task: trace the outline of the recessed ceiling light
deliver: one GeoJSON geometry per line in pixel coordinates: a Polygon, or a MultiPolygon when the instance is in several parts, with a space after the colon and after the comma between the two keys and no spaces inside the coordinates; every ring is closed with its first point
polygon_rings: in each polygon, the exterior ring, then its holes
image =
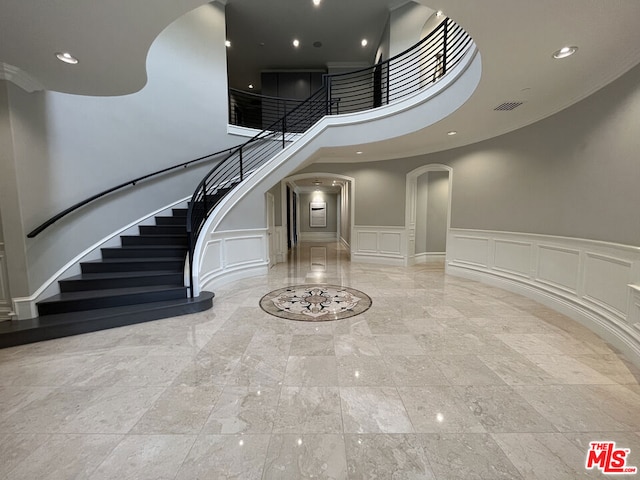
{"type": "Polygon", "coordinates": [[[294,39],[292,43],[295,48],[299,47],[300,43],[298,39],[294,39]]]}
{"type": "Polygon", "coordinates": [[[254,85],[253,84],[249,84],[248,87],[249,89],[253,89],[254,87],[254,85]]]}
{"type": "Polygon", "coordinates": [[[61,61],[70,64],[75,64],[79,63],[79,60],[67,52],[58,52],[60,53],[56,53],[56,57],[61,61]]]}
{"type": "Polygon", "coordinates": [[[312,0],[314,5],[317,6],[319,6],[321,2],[321,0],[312,0]]]}
{"type": "Polygon", "coordinates": [[[443,11],[437,11],[436,14],[437,18],[439,18],[443,16],[444,15],[443,11]]]}
{"type": "Polygon", "coordinates": [[[228,49],[228,47],[231,47],[231,42],[228,40],[225,41],[225,45],[228,49]]]}
{"type": "Polygon", "coordinates": [[[459,132],[455,131],[449,131],[447,134],[447,135],[452,136],[457,134],[459,132]]]}
{"type": "Polygon", "coordinates": [[[557,51],[553,53],[553,58],[558,59],[560,59],[568,57],[572,55],[578,50],[578,46],[566,46],[557,51]]]}
{"type": "Polygon", "coordinates": [[[367,39],[362,39],[361,43],[362,47],[366,47],[368,43],[367,39]]]}
{"type": "Polygon", "coordinates": [[[363,152],[361,151],[357,151],[356,154],[359,155],[363,154],[363,152]]]}

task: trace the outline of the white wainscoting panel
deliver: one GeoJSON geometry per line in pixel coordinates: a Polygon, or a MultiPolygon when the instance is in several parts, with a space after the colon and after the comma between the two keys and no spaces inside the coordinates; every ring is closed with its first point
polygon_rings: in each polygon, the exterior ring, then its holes
{"type": "Polygon", "coordinates": [[[378,231],[366,231],[356,230],[356,235],[357,253],[371,253],[376,254],[378,251],[378,231]]]}
{"type": "Polygon", "coordinates": [[[523,242],[507,240],[495,240],[494,245],[494,268],[509,274],[528,277],[531,273],[531,256],[532,244],[527,242],[523,242]]]}
{"type": "Polygon", "coordinates": [[[449,248],[455,256],[453,258],[460,263],[464,263],[483,267],[487,267],[489,263],[489,238],[460,234],[452,234],[449,245],[453,244],[453,248],[449,248]]]}
{"type": "Polygon", "coordinates": [[[209,240],[205,245],[203,258],[203,262],[201,268],[203,272],[217,272],[223,269],[222,246],[222,239],[209,240]]]}
{"type": "Polygon", "coordinates": [[[538,252],[537,273],[536,278],[539,282],[548,284],[550,286],[564,290],[573,294],[577,294],[580,257],[580,251],[578,250],[555,246],[546,245],[538,245],[538,252]]]}
{"type": "Polygon", "coordinates": [[[594,253],[587,253],[585,262],[584,293],[584,298],[622,318],[628,305],[629,291],[627,287],[631,282],[631,271],[632,263],[627,260],[594,253]]]}
{"type": "Polygon", "coordinates": [[[364,226],[354,226],[353,230],[354,236],[354,240],[351,252],[351,259],[353,262],[372,263],[401,266],[406,264],[406,232],[404,227],[364,226]]]}
{"type": "Polygon", "coordinates": [[[198,291],[216,288],[226,283],[253,276],[266,274],[268,270],[268,237],[266,229],[257,229],[253,230],[239,230],[215,232],[209,235],[198,263],[199,269],[196,273],[198,277],[198,291]]]}
{"type": "Polygon", "coordinates": [[[640,366],[640,247],[622,245],[583,239],[519,233],[458,229],[449,230],[446,266],[447,273],[485,282],[527,296],[560,312],[584,324],[627,355],[631,361],[640,366]]]}

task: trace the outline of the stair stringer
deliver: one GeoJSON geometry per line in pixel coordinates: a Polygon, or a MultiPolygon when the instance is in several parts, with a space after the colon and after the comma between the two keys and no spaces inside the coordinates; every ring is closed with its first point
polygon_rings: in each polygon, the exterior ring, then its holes
{"type": "Polygon", "coordinates": [[[204,223],[194,249],[193,269],[194,295],[198,295],[201,289],[211,289],[234,280],[267,273],[269,264],[265,193],[274,185],[295,171],[314,161],[319,150],[324,147],[337,147],[363,144],[396,138],[425,128],[443,119],[458,109],[470,98],[480,82],[482,70],[481,55],[474,44],[469,50],[461,62],[438,82],[400,101],[368,111],[330,116],[326,116],[268,161],[258,168],[223,199],[204,223]]]}

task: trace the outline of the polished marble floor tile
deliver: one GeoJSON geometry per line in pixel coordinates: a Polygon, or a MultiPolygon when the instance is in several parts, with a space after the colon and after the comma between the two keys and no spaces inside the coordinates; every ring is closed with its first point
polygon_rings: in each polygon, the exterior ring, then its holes
{"type": "Polygon", "coordinates": [[[293,335],[289,355],[294,356],[330,356],[335,355],[334,338],[332,334],[313,334],[309,335],[298,334],[293,335]]]}
{"type": "Polygon", "coordinates": [[[466,279],[444,275],[443,264],[402,268],[350,263],[344,247],[317,243],[294,249],[288,263],[275,265],[267,275],[234,282],[217,289],[213,309],[205,312],[7,349],[0,349],[0,478],[68,478],[275,479],[299,478],[412,480],[426,479],[606,478],[596,472],[586,472],[583,464],[590,441],[610,440],[631,451],[629,464],[640,466],[640,369],[590,331],[565,316],[524,297],[466,279]],[[257,303],[264,294],[286,286],[320,281],[346,285],[364,291],[374,301],[371,308],[358,316],[330,322],[295,322],[274,317],[261,310],[257,303]],[[326,250],[326,271],[319,276],[311,270],[310,247],[326,250]]]}
{"type": "Polygon", "coordinates": [[[263,480],[297,480],[305,478],[310,478],[324,480],[347,480],[347,468],[344,437],[337,434],[308,434],[304,435],[294,434],[283,435],[273,434],[270,440],[264,469],[263,480]]]}
{"type": "Polygon", "coordinates": [[[394,380],[382,356],[337,356],[338,380],[340,386],[395,386],[394,380]]]}
{"type": "Polygon", "coordinates": [[[257,480],[261,479],[269,441],[269,435],[202,435],[197,438],[175,477],[170,477],[179,480],[212,479],[257,480]]]}
{"type": "Polygon", "coordinates": [[[399,387],[398,391],[416,432],[421,433],[483,433],[487,431],[482,424],[481,420],[467,404],[459,394],[454,387],[435,385],[422,387],[399,387]]]}
{"type": "Polygon", "coordinates": [[[91,475],[91,480],[121,480],[125,478],[134,478],[138,480],[173,480],[188,454],[194,445],[196,437],[192,435],[127,435],[111,452],[91,475]]]}
{"type": "Polygon", "coordinates": [[[392,387],[340,387],[340,393],[345,433],[413,433],[414,430],[406,410],[396,389],[392,387]]]}
{"type": "Polygon", "coordinates": [[[477,357],[508,385],[534,385],[557,384],[558,380],[525,357],[519,354],[507,355],[482,354],[477,357]]]}
{"type": "Polygon", "coordinates": [[[42,445],[46,443],[51,437],[51,435],[45,434],[10,434],[4,433],[0,435],[0,459],[3,459],[0,463],[0,478],[9,478],[9,473],[13,470],[30,455],[42,445]]]}
{"type": "Polygon", "coordinates": [[[290,356],[288,359],[284,381],[284,385],[291,386],[338,386],[336,356],[290,356]]]}
{"type": "Polygon", "coordinates": [[[388,479],[392,480],[409,479],[435,479],[422,444],[415,434],[377,434],[355,435],[345,435],[346,450],[349,479],[359,480],[372,479],[388,479]]]}
{"type": "Polygon", "coordinates": [[[449,382],[437,366],[433,359],[429,356],[412,355],[408,356],[402,355],[392,355],[383,357],[388,370],[396,386],[413,386],[436,385],[449,385],[449,382]]]}
{"type": "Polygon", "coordinates": [[[30,480],[38,478],[45,479],[91,478],[94,471],[124,437],[117,435],[73,435],[55,434],[47,437],[44,443],[38,446],[39,442],[35,442],[29,455],[12,470],[8,474],[5,478],[30,480]]]}
{"type": "Polygon", "coordinates": [[[559,433],[503,433],[491,435],[518,470],[524,479],[539,480],[559,480],[583,478],[587,476],[585,469],[585,459],[586,451],[581,451],[564,436],[559,433]]]}
{"type": "Polygon", "coordinates": [[[201,432],[207,434],[252,434],[271,433],[273,426],[275,414],[280,396],[280,387],[242,387],[226,386],[217,400],[201,432]]]}
{"type": "Polygon", "coordinates": [[[337,356],[370,355],[382,355],[375,338],[373,335],[349,334],[339,334],[335,336],[335,352],[337,356]]]}
{"type": "Polygon", "coordinates": [[[423,444],[431,467],[438,480],[478,479],[487,480],[514,480],[523,478],[516,468],[493,438],[488,434],[476,434],[467,433],[463,434],[419,434],[419,438],[423,444]]]}
{"type": "Polygon", "coordinates": [[[185,386],[171,386],[164,391],[144,414],[129,432],[136,434],[199,434],[222,391],[222,386],[201,386],[197,387],[185,386]]]}
{"type": "Polygon", "coordinates": [[[512,387],[493,385],[480,385],[476,386],[456,386],[456,391],[470,410],[488,432],[513,432],[517,433],[532,432],[558,432],[552,423],[539,413],[520,395],[512,387]]]}
{"type": "Polygon", "coordinates": [[[503,385],[506,383],[488,367],[475,355],[438,355],[432,357],[435,364],[451,385],[503,385]]]}
{"type": "Polygon", "coordinates": [[[340,390],[336,387],[282,387],[273,428],[273,433],[339,433],[343,431],[343,422],[340,401],[340,390]]]}

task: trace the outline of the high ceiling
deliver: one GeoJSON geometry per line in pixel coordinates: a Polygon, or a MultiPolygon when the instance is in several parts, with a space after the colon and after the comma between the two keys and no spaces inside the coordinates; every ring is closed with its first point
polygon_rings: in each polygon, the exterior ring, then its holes
{"type": "MultiPolygon", "coordinates": [[[[391,141],[320,151],[315,158],[320,161],[353,161],[355,149],[365,152],[357,158],[364,161],[427,153],[472,143],[522,127],[552,114],[587,96],[621,75],[640,62],[640,0],[418,0],[424,5],[444,12],[467,30],[475,40],[482,57],[482,76],[479,86],[467,103],[447,118],[425,129],[417,125],[415,133],[391,141]],[[551,53],[565,45],[578,45],[578,53],[564,60],[554,60],[551,53]],[[522,105],[511,112],[496,112],[493,108],[505,101],[523,101],[522,105]],[[445,134],[450,130],[459,131],[453,138],[445,134]]],[[[145,58],[151,43],[170,22],[205,2],[201,0],[55,0],[1,0],[0,5],[0,62],[20,68],[17,73],[50,90],[91,95],[120,95],[138,91],[146,82],[145,58]],[[52,54],[59,50],[71,50],[85,60],[76,69],[65,68],[52,54]]],[[[383,9],[386,2],[392,8],[405,2],[377,0],[325,0],[316,12],[310,0],[229,0],[231,50],[241,49],[247,41],[247,56],[258,55],[274,68],[304,67],[326,61],[316,56],[337,44],[348,53],[362,36],[369,36],[374,49],[384,25],[383,9]],[[243,13],[253,27],[234,31],[234,13],[243,13]],[[276,61],[265,53],[272,47],[288,56],[276,61]],[[295,34],[303,44],[294,52],[289,43],[295,34]],[[315,50],[309,42],[322,41],[323,47],[315,50]],[[361,23],[348,15],[355,15],[368,19],[361,23]],[[340,13],[332,13],[334,8],[341,8],[340,13]]],[[[373,51],[357,50],[368,62],[373,51]]],[[[347,61],[357,61],[353,50],[347,61]]],[[[238,73],[239,82],[247,82],[238,73]]]]}
{"type": "Polygon", "coordinates": [[[226,7],[227,38],[231,43],[227,56],[228,60],[229,86],[245,90],[249,84],[253,84],[256,90],[260,90],[260,72],[264,70],[285,70],[324,69],[331,63],[371,65],[374,61],[376,50],[389,16],[390,0],[323,0],[316,6],[309,0],[228,0],[226,7]],[[297,48],[291,44],[295,38],[301,42],[297,48]],[[367,39],[367,45],[362,48],[361,39],[367,39]]]}

